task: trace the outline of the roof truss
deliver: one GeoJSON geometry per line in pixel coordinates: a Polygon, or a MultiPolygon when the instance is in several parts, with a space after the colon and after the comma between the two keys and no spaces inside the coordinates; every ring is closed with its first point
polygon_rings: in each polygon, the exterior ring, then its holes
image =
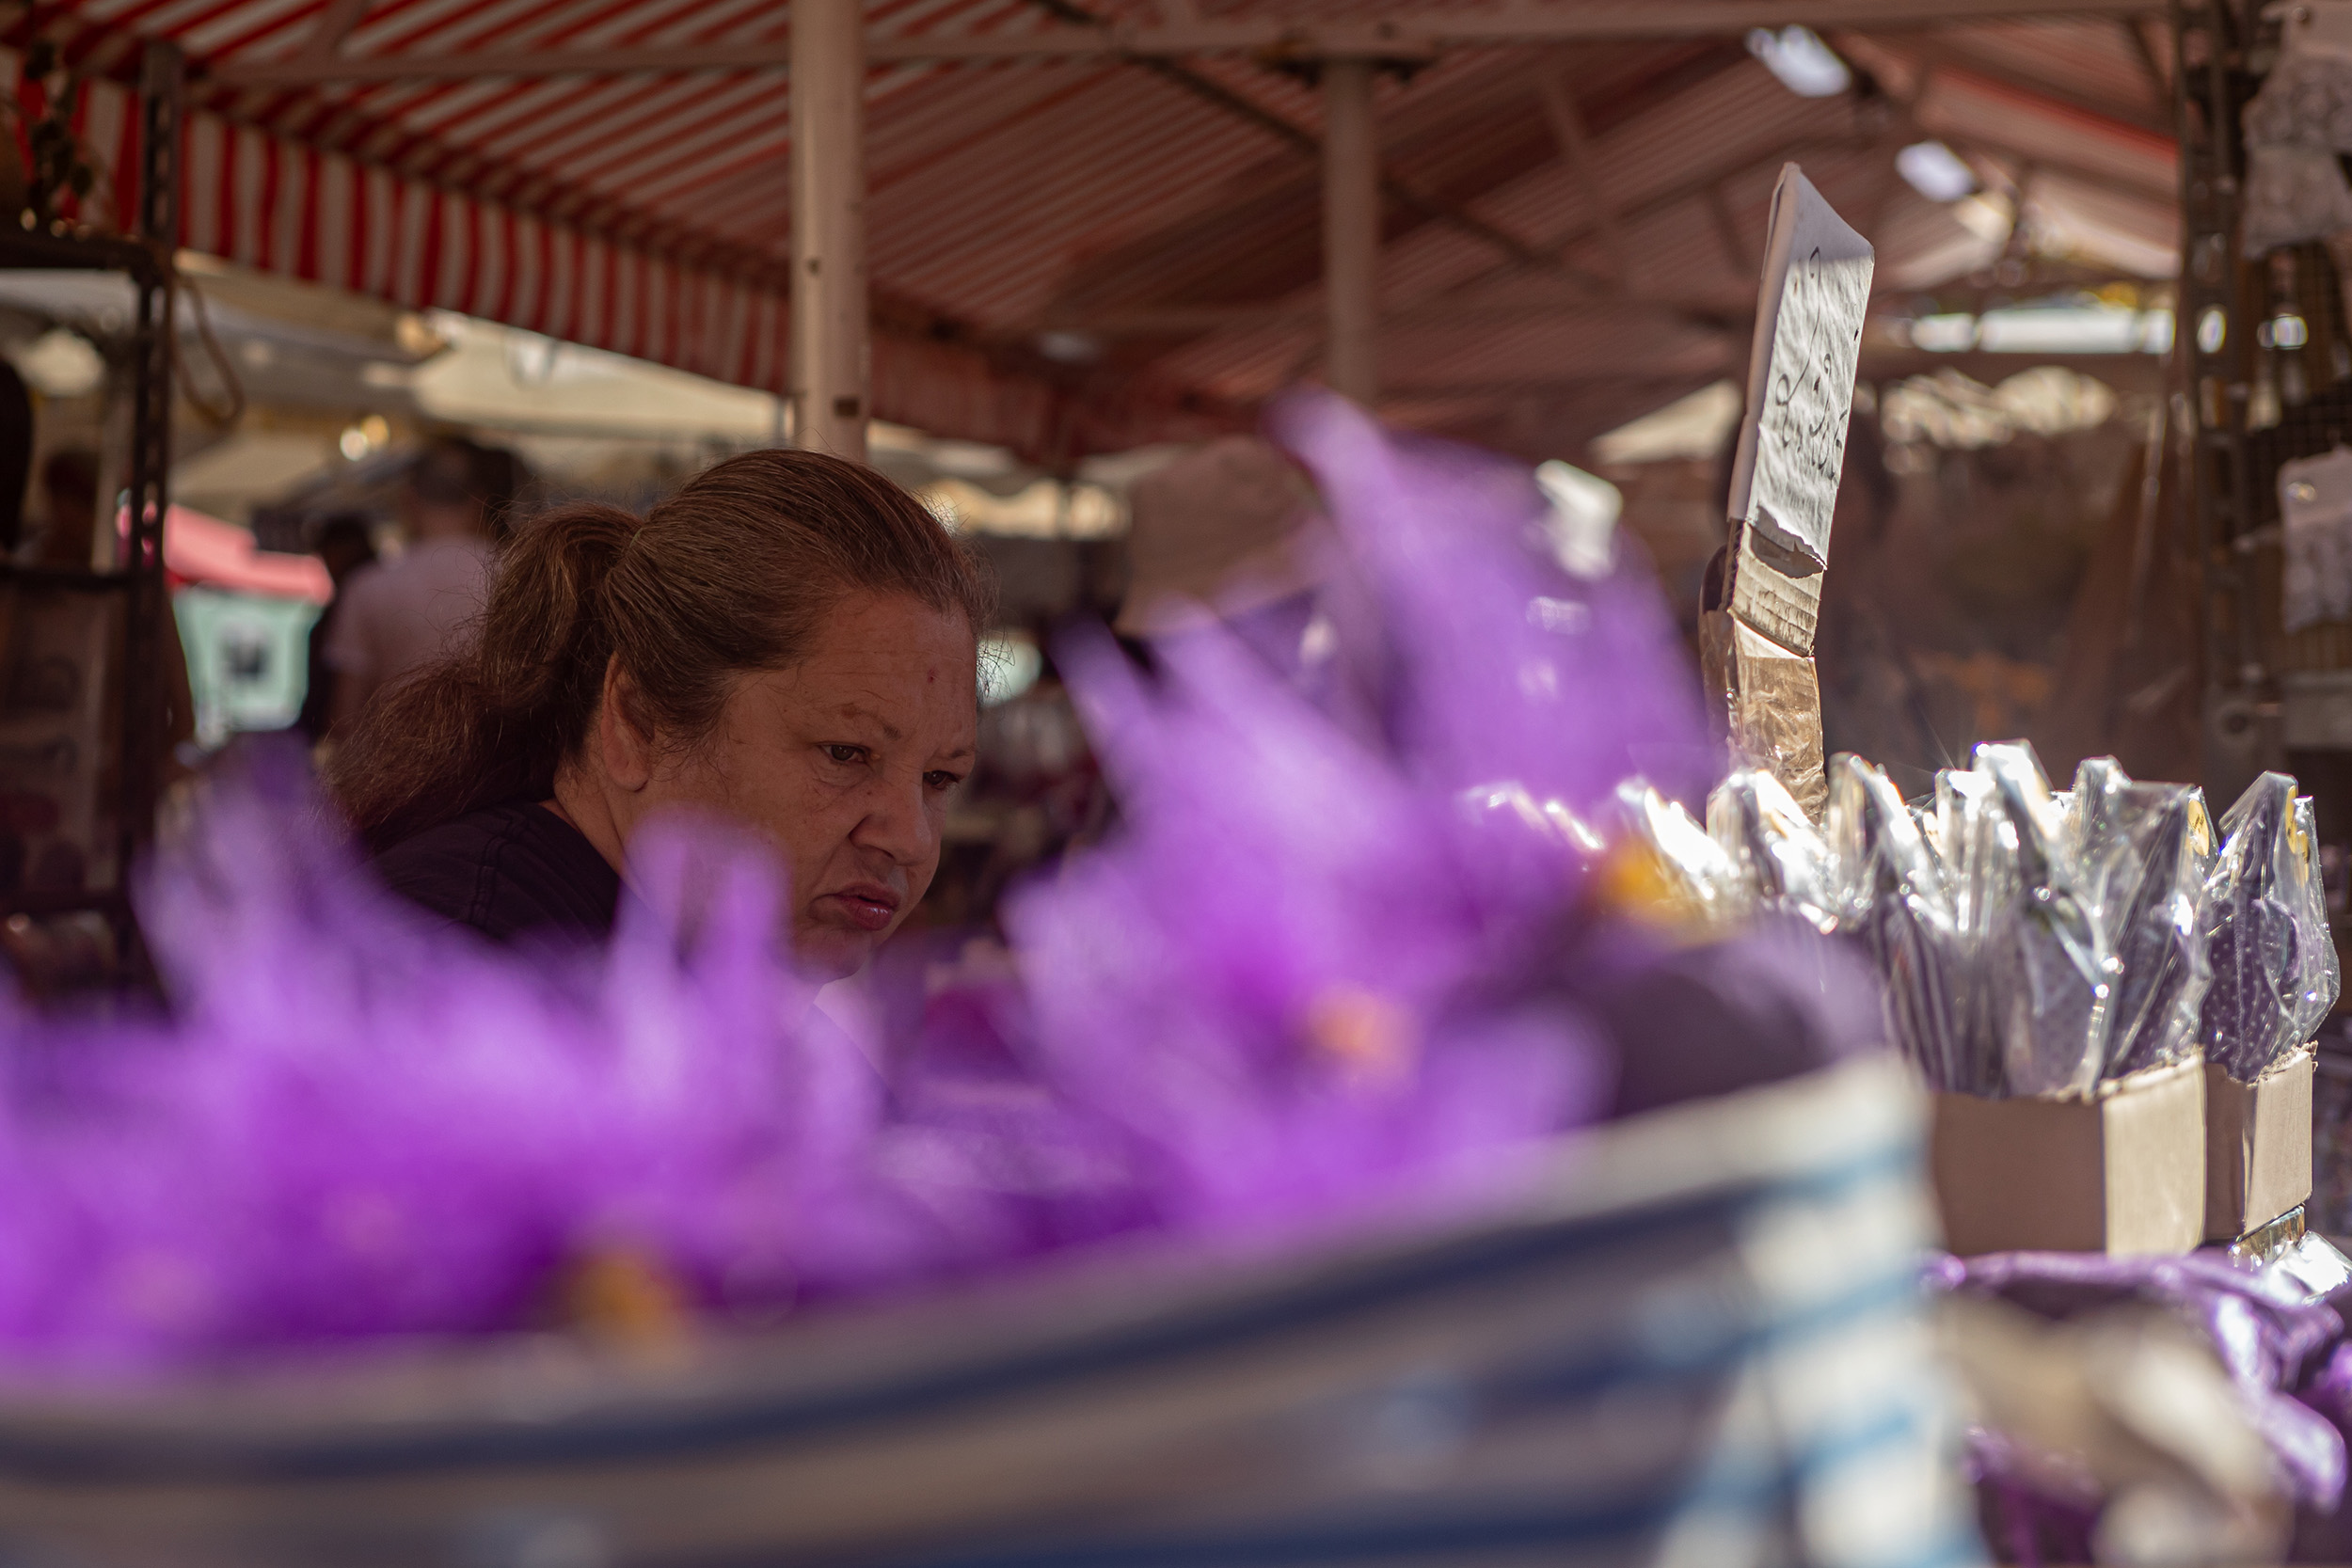
{"type": "MultiPolygon", "coordinates": [[[[2161,0],[1784,0],[1766,6],[1751,0],[1649,0],[1571,5],[1535,0],[1481,13],[1402,12],[1375,23],[1303,24],[1276,19],[1197,21],[1161,27],[1054,25],[1025,33],[867,38],[869,63],[946,63],[1080,58],[1157,59],[1208,54],[1243,54],[1279,64],[1339,56],[1415,62],[1448,47],[1696,39],[1735,35],[1764,24],[1867,32],[1931,28],[1958,23],[2037,17],[2136,17],[2161,12],[2161,0]]],[[[311,51],[278,59],[216,66],[211,79],[233,87],[289,87],[325,84],[788,70],[789,43],[780,42],[618,50],[487,51],[352,57],[311,51]]]]}

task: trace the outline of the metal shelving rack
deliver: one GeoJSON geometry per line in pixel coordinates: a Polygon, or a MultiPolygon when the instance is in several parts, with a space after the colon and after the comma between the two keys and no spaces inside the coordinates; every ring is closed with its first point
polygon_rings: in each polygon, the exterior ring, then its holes
{"type": "Polygon", "coordinates": [[[167,697],[161,639],[168,635],[163,559],[163,528],[167,506],[174,357],[173,256],[178,235],[184,61],[176,44],[150,42],[142,62],[139,208],[134,238],[0,226],[0,269],[54,269],[119,273],[130,278],[136,298],[129,336],[131,427],[125,491],[129,523],[115,569],[100,571],[0,563],[0,584],[121,594],[123,602],[117,763],[111,771],[115,858],[112,877],[78,889],[0,891],[0,918],[97,911],[113,927],[124,968],[141,970],[145,959],[128,898],[128,872],[151,840],[163,774],[166,732],[158,721],[167,697]]]}
{"type": "Polygon", "coordinates": [[[2239,133],[2241,110],[2259,84],[2250,67],[2261,0],[2172,0],[2175,107],[2180,150],[2185,255],[2175,315],[2194,438],[2186,475],[2191,539],[2203,577],[2205,783],[2217,800],[2226,803],[2240,785],[2281,757],[2280,693],[2262,633],[2261,582],[2265,541],[2248,451],[2256,325],[2252,269],[2239,255],[2245,154],[2239,133]]]}

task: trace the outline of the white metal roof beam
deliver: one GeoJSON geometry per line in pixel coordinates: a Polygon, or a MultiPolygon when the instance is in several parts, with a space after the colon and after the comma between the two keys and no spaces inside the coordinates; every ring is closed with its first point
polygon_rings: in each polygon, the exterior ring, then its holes
{"type": "MultiPolygon", "coordinates": [[[[1381,22],[1346,24],[1305,24],[1268,19],[1204,22],[1164,27],[1058,25],[1025,33],[870,38],[866,56],[873,63],[1170,56],[1237,52],[1277,60],[1337,57],[1420,59],[1446,46],[1562,43],[1737,36],[1760,24],[1869,32],[1933,27],[1958,23],[2035,17],[2127,17],[2161,13],[2163,0],[1665,0],[1582,5],[1534,0],[1483,14],[1399,12],[1381,22]]],[[[609,50],[491,51],[355,58],[294,57],[216,67],[211,78],[230,86],[280,87],[336,83],[787,70],[789,42],[609,50]]]]}

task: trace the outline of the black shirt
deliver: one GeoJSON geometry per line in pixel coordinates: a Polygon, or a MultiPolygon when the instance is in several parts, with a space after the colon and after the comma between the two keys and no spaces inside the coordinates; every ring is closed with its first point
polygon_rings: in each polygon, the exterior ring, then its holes
{"type": "Polygon", "coordinates": [[[424,910],[505,943],[526,934],[604,941],[613,930],[622,887],[618,874],[581,832],[544,806],[531,802],[512,802],[480,810],[406,839],[375,858],[374,870],[385,886],[424,910]]]}

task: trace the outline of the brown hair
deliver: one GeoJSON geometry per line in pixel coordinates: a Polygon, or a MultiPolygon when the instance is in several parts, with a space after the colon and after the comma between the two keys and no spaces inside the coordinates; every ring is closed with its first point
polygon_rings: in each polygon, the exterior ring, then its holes
{"type": "Polygon", "coordinates": [[[819,620],[847,593],[905,593],[938,610],[962,613],[977,635],[989,623],[993,599],[983,569],[920,502],[873,469],[822,453],[763,450],[709,467],[641,518],[611,506],[580,503],[553,510],[518,527],[495,573],[478,639],[467,649],[393,685],[373,701],[329,763],[327,784],[363,844],[373,852],[488,804],[551,795],[556,769],[585,744],[601,697],[609,661],[616,657],[633,678],[650,721],[668,741],[692,743],[715,725],[736,673],[787,667],[802,657],[819,620]]]}

